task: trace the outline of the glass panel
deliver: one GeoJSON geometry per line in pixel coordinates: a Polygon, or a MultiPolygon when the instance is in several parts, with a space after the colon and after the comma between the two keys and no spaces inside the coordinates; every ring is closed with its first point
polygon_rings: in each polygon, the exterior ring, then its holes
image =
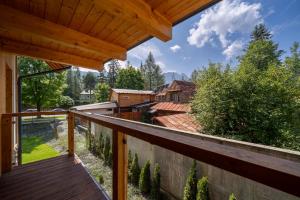
{"type": "Polygon", "coordinates": [[[76,128],[75,133],[75,152],[86,167],[88,171],[99,185],[99,187],[103,188],[110,198],[112,197],[112,155],[112,129],[96,124],[96,123],[85,120],[79,118],[75,118],[75,124],[76,128]]]}
{"type": "MultiPolygon", "coordinates": [[[[43,115],[41,116],[27,116],[21,118],[22,123],[21,127],[21,131],[22,157],[22,164],[24,164],[46,159],[58,156],[67,153],[67,131],[68,124],[66,119],[66,115],[62,115],[48,116],[43,115]]],[[[16,151],[16,147],[14,150],[16,151]]]]}

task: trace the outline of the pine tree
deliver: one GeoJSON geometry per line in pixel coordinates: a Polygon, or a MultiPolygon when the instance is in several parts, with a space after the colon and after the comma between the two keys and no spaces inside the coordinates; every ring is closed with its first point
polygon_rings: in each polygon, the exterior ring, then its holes
{"type": "Polygon", "coordinates": [[[194,200],[196,199],[197,187],[197,179],[196,166],[196,162],[194,159],[192,167],[189,172],[188,176],[184,190],[184,195],[183,200],[194,200]]]}
{"type": "Polygon", "coordinates": [[[234,194],[233,193],[229,196],[229,200],[236,200],[236,198],[234,194]]]}
{"type": "Polygon", "coordinates": [[[131,181],[130,181],[134,186],[138,186],[139,183],[140,169],[138,161],[138,155],[135,153],[134,159],[133,159],[130,171],[131,177],[131,181]]]}
{"type": "Polygon", "coordinates": [[[108,65],[109,68],[108,71],[107,77],[109,86],[114,89],[115,85],[117,78],[118,72],[120,68],[120,64],[119,64],[118,60],[114,59],[113,60],[112,59],[108,65]]]}
{"type": "Polygon", "coordinates": [[[203,177],[198,181],[197,186],[197,194],[196,199],[199,200],[209,200],[208,185],[208,179],[207,177],[203,177]]]}
{"type": "Polygon", "coordinates": [[[139,184],[139,188],[142,194],[149,194],[149,193],[151,189],[151,184],[150,167],[150,161],[149,162],[148,160],[142,169],[140,175],[139,184]]]}
{"type": "Polygon", "coordinates": [[[270,40],[272,36],[272,35],[269,30],[268,30],[264,24],[258,24],[258,26],[257,24],[252,32],[251,37],[252,41],[263,40],[270,40]]]}
{"type": "Polygon", "coordinates": [[[111,144],[110,146],[110,140],[108,136],[106,136],[104,151],[104,163],[107,165],[109,165],[109,160],[110,148],[111,144]]]}
{"type": "Polygon", "coordinates": [[[300,76],[300,57],[299,44],[298,42],[294,42],[292,47],[290,48],[291,54],[291,56],[290,57],[286,57],[285,62],[285,66],[293,72],[296,76],[300,76]]]}
{"type": "Polygon", "coordinates": [[[151,193],[151,199],[155,200],[159,200],[160,198],[160,176],[161,178],[160,173],[160,166],[157,164],[156,163],[154,170],[153,178],[152,181],[152,185],[150,195],[151,193]]]}
{"type": "Polygon", "coordinates": [[[107,83],[107,79],[106,74],[107,73],[104,67],[103,70],[99,70],[99,83],[107,83]]]}

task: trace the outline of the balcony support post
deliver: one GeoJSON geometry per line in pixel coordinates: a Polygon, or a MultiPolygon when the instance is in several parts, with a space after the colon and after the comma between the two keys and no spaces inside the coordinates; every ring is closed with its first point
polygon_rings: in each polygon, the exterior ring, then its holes
{"type": "Polygon", "coordinates": [[[127,200],[127,170],[128,166],[127,149],[127,135],[123,133],[116,130],[113,130],[113,200],[127,200]]]}
{"type": "Polygon", "coordinates": [[[74,117],[74,113],[70,112],[68,114],[68,152],[70,156],[73,156],[74,154],[74,130],[75,126],[74,117]]]}
{"type": "Polygon", "coordinates": [[[12,116],[9,114],[2,114],[1,121],[1,155],[2,159],[1,166],[1,173],[3,173],[11,171],[12,167],[12,116]]]}

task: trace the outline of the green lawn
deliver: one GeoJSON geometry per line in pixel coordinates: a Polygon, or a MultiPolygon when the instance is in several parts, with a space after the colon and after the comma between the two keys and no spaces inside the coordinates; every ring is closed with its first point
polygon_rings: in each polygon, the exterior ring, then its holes
{"type": "Polygon", "coordinates": [[[36,161],[54,157],[58,156],[59,154],[56,150],[44,142],[42,138],[38,137],[23,137],[22,140],[22,164],[24,164],[36,161]]]}

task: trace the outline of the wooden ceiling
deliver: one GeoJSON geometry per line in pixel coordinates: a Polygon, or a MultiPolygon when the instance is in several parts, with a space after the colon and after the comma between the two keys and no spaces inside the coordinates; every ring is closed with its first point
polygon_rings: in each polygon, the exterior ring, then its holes
{"type": "Polygon", "coordinates": [[[210,6],[220,0],[0,0],[0,50],[22,55],[29,56],[63,64],[68,64],[85,67],[98,70],[103,68],[103,63],[111,59],[116,59],[125,60],[127,50],[152,37],[156,37],[163,41],[169,41],[172,37],[172,26],[178,23],[188,17],[210,6]]]}

